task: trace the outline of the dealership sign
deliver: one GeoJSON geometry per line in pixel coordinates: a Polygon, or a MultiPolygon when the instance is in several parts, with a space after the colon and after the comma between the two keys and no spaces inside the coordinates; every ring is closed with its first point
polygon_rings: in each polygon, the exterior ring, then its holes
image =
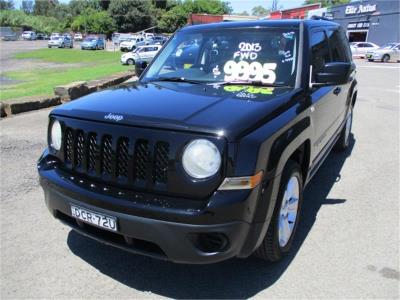
{"type": "Polygon", "coordinates": [[[375,12],[376,10],[376,4],[370,5],[372,4],[368,4],[364,5],[361,4],[357,6],[353,5],[350,5],[346,6],[345,10],[345,14],[347,15],[351,15],[367,13],[375,12]]]}

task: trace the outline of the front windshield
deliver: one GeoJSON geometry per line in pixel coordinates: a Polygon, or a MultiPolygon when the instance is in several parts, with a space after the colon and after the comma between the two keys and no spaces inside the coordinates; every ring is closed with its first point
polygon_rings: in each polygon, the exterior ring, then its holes
{"type": "Polygon", "coordinates": [[[88,38],[84,39],[84,42],[94,42],[97,40],[94,38],[88,38]]]}
{"type": "Polygon", "coordinates": [[[295,82],[298,47],[298,29],[289,28],[250,28],[224,29],[220,29],[197,32],[178,32],[171,40],[150,67],[142,79],[146,81],[164,80],[170,78],[178,78],[190,81],[208,82],[210,83],[244,81],[259,82],[263,84],[278,84],[293,86],[295,82]]]}

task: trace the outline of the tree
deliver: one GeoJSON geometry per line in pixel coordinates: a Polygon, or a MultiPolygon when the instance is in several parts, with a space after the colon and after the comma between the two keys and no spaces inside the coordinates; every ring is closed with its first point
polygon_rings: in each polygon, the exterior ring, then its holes
{"type": "Polygon", "coordinates": [[[252,15],[257,16],[265,16],[269,14],[269,10],[260,5],[253,7],[252,10],[252,15]]]}
{"type": "Polygon", "coordinates": [[[346,4],[347,4],[351,1],[349,0],[305,0],[304,3],[304,5],[312,4],[317,3],[321,3],[321,7],[329,7],[337,5],[346,4]]]}
{"type": "Polygon", "coordinates": [[[34,15],[46,16],[50,16],[53,14],[58,3],[58,0],[35,0],[34,8],[33,11],[34,15]]]}
{"type": "Polygon", "coordinates": [[[97,11],[91,8],[88,8],[78,16],[74,20],[71,25],[71,29],[75,31],[85,31],[85,33],[103,33],[108,35],[116,30],[116,26],[114,21],[106,11],[97,11]]]}
{"type": "Polygon", "coordinates": [[[23,0],[21,4],[21,10],[27,14],[32,14],[33,12],[34,5],[33,0],[23,0]]]}
{"type": "Polygon", "coordinates": [[[115,22],[117,26],[119,31],[126,32],[134,32],[142,30],[147,28],[154,24],[153,16],[152,18],[151,13],[151,3],[147,1],[135,0],[112,0],[109,6],[108,11],[111,17],[115,22]]]}
{"type": "Polygon", "coordinates": [[[20,27],[24,30],[33,30],[39,32],[49,33],[54,32],[63,32],[65,29],[65,23],[60,21],[53,17],[38,16],[30,15],[25,14],[22,10],[2,10],[0,13],[0,26],[20,27]]]}
{"type": "Polygon", "coordinates": [[[11,0],[0,0],[0,10],[10,10],[14,9],[14,2],[11,0]]]}
{"type": "Polygon", "coordinates": [[[223,14],[228,14],[232,12],[232,9],[228,2],[224,2],[219,0],[186,0],[181,3],[173,7],[163,15],[161,19],[158,22],[158,26],[160,30],[167,32],[172,32],[185,25],[187,21],[188,16],[192,13],[199,13],[220,15],[223,14]]]}
{"type": "Polygon", "coordinates": [[[93,9],[97,11],[103,10],[105,6],[106,7],[108,8],[107,3],[106,1],[96,0],[71,0],[69,3],[69,8],[73,16],[77,16],[81,14],[87,9],[93,9]]]}

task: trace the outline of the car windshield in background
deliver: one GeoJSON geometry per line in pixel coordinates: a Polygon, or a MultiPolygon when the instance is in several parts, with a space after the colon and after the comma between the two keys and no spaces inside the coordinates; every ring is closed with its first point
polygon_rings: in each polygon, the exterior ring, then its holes
{"type": "Polygon", "coordinates": [[[56,40],[63,39],[61,37],[57,36],[53,37],[52,36],[51,40],[56,40]]]}
{"type": "Polygon", "coordinates": [[[386,44],[380,47],[382,49],[390,49],[397,45],[398,44],[391,43],[390,44],[386,44]]]}
{"type": "Polygon", "coordinates": [[[94,38],[88,38],[83,40],[85,41],[83,42],[94,42],[97,40],[94,38]]]}
{"type": "Polygon", "coordinates": [[[176,77],[181,81],[187,81],[207,83],[238,82],[254,82],[267,85],[294,85],[296,74],[296,67],[298,48],[298,30],[291,28],[265,28],[245,29],[236,29],[212,30],[200,32],[192,32],[188,33],[182,32],[176,34],[153,63],[143,77],[143,81],[171,80],[176,77]]]}

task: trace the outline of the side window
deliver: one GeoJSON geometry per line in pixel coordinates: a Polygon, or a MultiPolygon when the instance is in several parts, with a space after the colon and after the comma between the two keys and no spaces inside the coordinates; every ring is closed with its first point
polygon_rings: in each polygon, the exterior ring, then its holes
{"type": "Polygon", "coordinates": [[[312,57],[311,61],[313,72],[312,79],[314,82],[315,74],[323,70],[324,64],[331,61],[328,42],[324,31],[318,31],[312,33],[311,40],[311,53],[312,57]]]}
{"type": "MultiPolygon", "coordinates": [[[[332,55],[332,61],[337,62],[347,62],[351,60],[351,56],[350,51],[348,44],[347,38],[343,32],[337,29],[333,30],[328,30],[328,37],[332,55]]],[[[365,43],[362,43],[363,47],[365,47],[365,43]]]]}
{"type": "Polygon", "coordinates": [[[400,50],[400,45],[399,45],[394,48],[396,50],[400,50]]]}

